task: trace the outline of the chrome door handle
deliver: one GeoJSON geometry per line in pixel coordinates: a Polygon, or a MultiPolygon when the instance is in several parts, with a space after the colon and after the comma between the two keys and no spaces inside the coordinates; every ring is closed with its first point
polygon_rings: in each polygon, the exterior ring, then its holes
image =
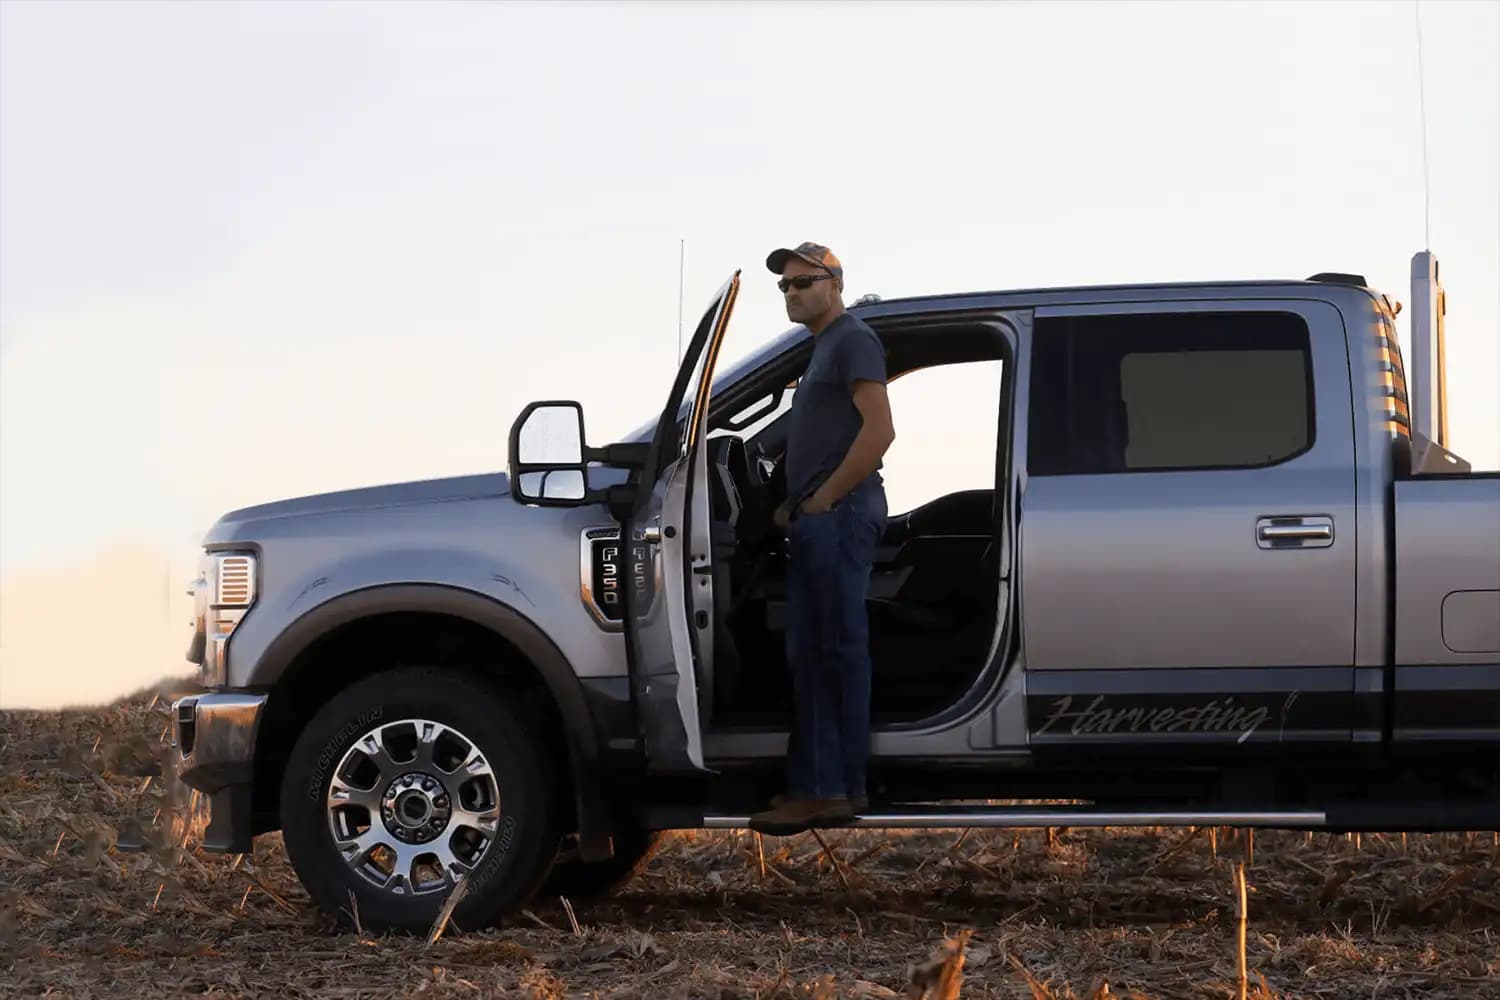
{"type": "Polygon", "coordinates": [[[1331,545],[1334,537],[1332,519],[1325,516],[1275,516],[1259,518],[1256,524],[1256,539],[1260,548],[1325,547],[1331,545]]]}
{"type": "Polygon", "coordinates": [[[1265,525],[1260,528],[1259,537],[1268,541],[1277,540],[1308,539],[1330,539],[1332,535],[1331,525],[1265,525]]]}

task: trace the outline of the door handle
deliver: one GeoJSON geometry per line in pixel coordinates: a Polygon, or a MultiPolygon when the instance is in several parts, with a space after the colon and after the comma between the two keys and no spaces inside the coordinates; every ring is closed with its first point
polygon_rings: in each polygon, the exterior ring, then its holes
{"type": "Polygon", "coordinates": [[[1256,523],[1256,540],[1259,547],[1268,549],[1281,548],[1307,548],[1331,546],[1334,536],[1332,518],[1324,516],[1273,516],[1259,518],[1256,523]]]}
{"type": "Polygon", "coordinates": [[[1259,537],[1267,541],[1305,539],[1331,539],[1332,535],[1331,525],[1308,525],[1304,524],[1278,525],[1272,525],[1264,525],[1260,528],[1259,537]]]}

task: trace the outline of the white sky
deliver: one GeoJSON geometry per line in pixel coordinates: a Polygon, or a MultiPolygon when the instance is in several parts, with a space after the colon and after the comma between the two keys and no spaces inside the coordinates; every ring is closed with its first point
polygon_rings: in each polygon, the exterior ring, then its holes
{"type": "MultiPolygon", "coordinates": [[[[164,571],[134,585],[175,594],[203,529],[227,508],[319,490],[503,468],[505,429],[526,400],[547,396],[582,399],[594,444],[636,425],[657,408],[676,365],[679,237],[686,240],[686,325],[736,266],[747,276],[725,355],[732,358],[787,327],[764,257],[771,247],[816,238],[844,257],[851,297],[1084,283],[1306,276],[1319,270],[1354,270],[1405,303],[1410,255],[1425,244],[1414,9],[1411,3],[796,5],[5,4],[0,5],[0,573],[13,592],[3,611],[4,703],[16,701],[17,677],[44,669],[28,638],[40,620],[17,596],[37,573],[102,566],[122,550],[164,571]]],[[[1422,3],[1431,180],[1431,238],[1448,286],[1451,423],[1455,449],[1481,468],[1500,465],[1500,3],[1422,3]]],[[[141,654],[143,681],[179,666],[177,634],[167,655],[141,654]]],[[[957,446],[909,459],[951,466],[957,446]]]]}

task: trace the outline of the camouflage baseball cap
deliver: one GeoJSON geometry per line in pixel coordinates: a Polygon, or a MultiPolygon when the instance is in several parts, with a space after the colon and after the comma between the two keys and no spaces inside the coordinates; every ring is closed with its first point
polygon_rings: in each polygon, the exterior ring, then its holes
{"type": "Polygon", "coordinates": [[[766,260],[767,267],[772,273],[783,274],[788,258],[795,256],[814,266],[825,270],[836,278],[842,280],[842,266],[840,261],[827,247],[811,242],[804,242],[793,249],[781,248],[773,251],[766,260]]]}

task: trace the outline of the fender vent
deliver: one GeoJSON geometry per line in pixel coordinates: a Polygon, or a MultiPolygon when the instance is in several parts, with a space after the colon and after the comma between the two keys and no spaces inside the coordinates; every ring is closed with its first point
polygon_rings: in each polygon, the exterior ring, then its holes
{"type": "Polygon", "coordinates": [[[221,605],[236,606],[244,606],[250,604],[253,587],[253,567],[251,558],[246,556],[222,557],[219,562],[219,575],[217,593],[217,603],[221,605]]]}

